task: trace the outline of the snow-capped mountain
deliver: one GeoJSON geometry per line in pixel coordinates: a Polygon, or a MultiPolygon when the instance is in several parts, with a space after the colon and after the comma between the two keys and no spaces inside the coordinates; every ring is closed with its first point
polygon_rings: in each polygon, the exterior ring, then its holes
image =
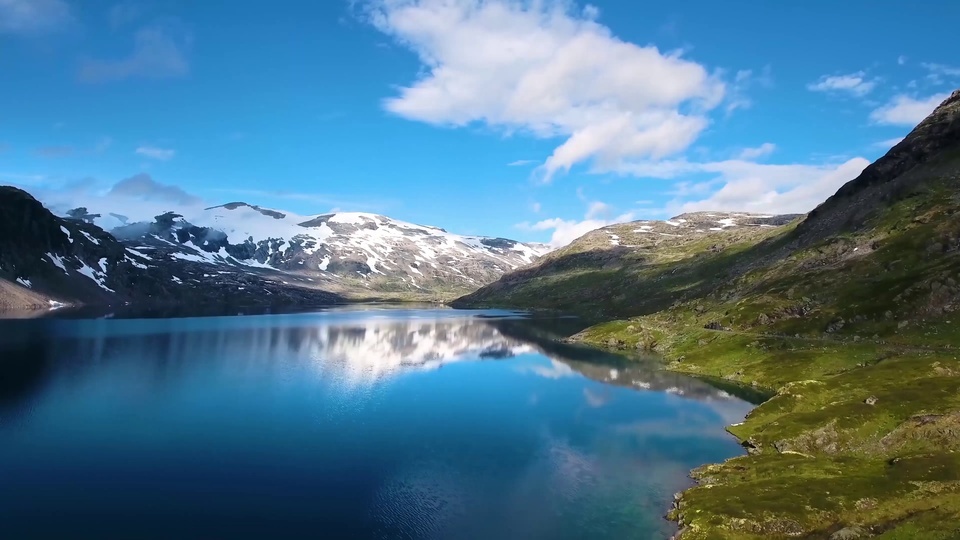
{"type": "Polygon", "coordinates": [[[413,224],[370,213],[344,212],[307,216],[236,202],[194,212],[187,216],[169,213],[156,217],[153,222],[128,223],[112,229],[114,235],[138,252],[155,259],[183,260],[210,265],[211,269],[228,267],[232,271],[239,270],[277,276],[281,280],[339,292],[368,295],[372,292],[384,295],[440,296],[475,289],[496,279],[506,272],[531,263],[549,250],[545,245],[526,244],[506,239],[453,234],[439,228],[413,224]]]}

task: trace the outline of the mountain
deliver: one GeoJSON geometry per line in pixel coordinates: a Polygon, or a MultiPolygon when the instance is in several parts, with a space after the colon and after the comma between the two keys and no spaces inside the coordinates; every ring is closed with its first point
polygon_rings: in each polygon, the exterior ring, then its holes
{"type": "Polygon", "coordinates": [[[771,397],[728,431],[742,443],[748,455],[693,471],[699,485],[677,496],[670,517],[680,523],[679,539],[842,538],[957,538],[960,517],[960,325],[960,95],[957,90],[891,150],[808,215],[784,225],[726,231],[670,233],[680,220],[602,229],[459,300],[458,304],[545,308],[584,313],[597,323],[569,339],[619,350],[654,351],[664,357],[667,369],[768,392],[771,397]]]}
{"type": "Polygon", "coordinates": [[[375,214],[342,212],[313,216],[303,216],[240,202],[235,202],[190,213],[189,221],[179,214],[169,213],[159,216],[151,223],[124,224],[110,231],[129,246],[157,258],[191,261],[208,265],[211,272],[220,269],[248,271],[302,285],[322,288],[352,297],[449,298],[475,289],[496,279],[504,273],[531,263],[548,250],[544,245],[526,244],[507,239],[457,235],[436,227],[416,225],[375,214]]]}
{"type": "Polygon", "coordinates": [[[723,260],[741,244],[771,236],[801,216],[795,215],[764,215],[729,212],[697,212],[680,215],[665,221],[637,221],[607,226],[590,232],[565,247],[550,253],[528,267],[506,274],[497,281],[455,301],[457,306],[502,305],[568,310],[574,305],[578,313],[595,318],[630,315],[667,307],[681,296],[676,284],[684,284],[683,294],[692,294],[709,283],[695,274],[714,272],[716,260],[723,260]],[[697,264],[684,264],[691,259],[697,264]]]}
{"type": "Polygon", "coordinates": [[[315,305],[354,299],[445,299],[468,292],[534,260],[549,249],[542,245],[521,243],[508,239],[458,235],[437,228],[408,223],[375,214],[344,213],[304,216],[237,202],[190,212],[190,221],[170,210],[148,222],[134,222],[119,213],[92,214],[85,208],[72,209],[65,218],[55,216],[25,191],[5,186],[0,193],[0,309],[30,309],[67,304],[177,304],[186,300],[228,305],[315,305]],[[108,233],[95,223],[115,225],[108,233]]]}
{"type": "Polygon", "coordinates": [[[64,304],[91,304],[208,302],[229,305],[284,304],[325,304],[342,301],[340,296],[316,288],[294,287],[250,273],[234,271],[211,271],[207,265],[185,260],[158,258],[123,244],[110,234],[90,223],[57,217],[26,192],[12,187],[0,187],[0,305],[9,309],[19,308],[58,307],[64,304]]]}

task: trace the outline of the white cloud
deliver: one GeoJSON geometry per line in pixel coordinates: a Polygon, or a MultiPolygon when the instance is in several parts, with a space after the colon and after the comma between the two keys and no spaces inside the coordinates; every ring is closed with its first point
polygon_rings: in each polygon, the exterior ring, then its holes
{"type": "Polygon", "coordinates": [[[53,31],[68,23],[72,19],[69,7],[63,0],[0,0],[0,34],[8,33],[12,34],[29,35],[53,31]]]}
{"type": "Polygon", "coordinates": [[[808,84],[807,88],[812,91],[825,92],[848,92],[856,96],[861,97],[872,91],[876,84],[874,80],[868,80],[865,71],[861,71],[850,74],[827,76],[822,76],[817,82],[808,84]]]}
{"type": "Polygon", "coordinates": [[[753,160],[773,153],[776,149],[776,145],[768,142],[762,144],[758,147],[752,148],[745,148],[738,154],[737,159],[744,160],[753,160]]]}
{"type": "Polygon", "coordinates": [[[508,163],[508,166],[513,167],[524,166],[533,164],[538,163],[537,160],[523,159],[522,160],[518,160],[508,163]]]}
{"type": "Polygon", "coordinates": [[[432,124],[461,127],[477,122],[508,132],[522,131],[541,138],[558,137],[565,139],[539,169],[546,182],[556,173],[588,160],[609,164],[628,157],[658,159],[686,149],[709,124],[705,113],[723,102],[726,87],[718,75],[710,73],[701,65],[681,57],[680,53],[664,53],[653,46],[640,46],[617,39],[610,30],[594,21],[596,10],[576,11],[568,0],[367,0],[364,4],[371,24],[417,54],[424,67],[421,78],[384,101],[385,109],[403,117],[432,124]]]}
{"type": "Polygon", "coordinates": [[[533,202],[531,205],[531,209],[534,213],[538,213],[542,211],[542,206],[540,202],[533,202]]]}
{"type": "Polygon", "coordinates": [[[151,146],[141,146],[136,149],[135,154],[154,159],[164,161],[172,159],[175,154],[175,150],[171,149],[167,149],[151,146]]]}
{"type": "Polygon", "coordinates": [[[668,206],[668,211],[673,214],[701,210],[766,212],[775,213],[802,213],[807,212],[836,192],[843,184],[859,175],[870,162],[860,156],[843,162],[819,165],[791,164],[761,164],[740,160],[700,163],[689,162],[681,160],[656,163],[635,163],[624,169],[635,176],[667,179],[696,174],[712,175],[710,179],[699,182],[680,182],[673,193],[676,197],[668,206]]]}
{"type": "Polygon", "coordinates": [[[134,77],[154,79],[181,77],[189,72],[187,53],[192,40],[189,34],[178,25],[172,22],[167,24],[150,26],[139,30],[135,36],[134,50],[126,58],[107,60],[85,58],[81,63],[78,75],[81,81],[91,83],[116,81],[134,77]]]}
{"type": "Polygon", "coordinates": [[[634,212],[627,212],[616,215],[611,206],[601,201],[588,202],[588,208],[582,220],[556,218],[546,219],[533,223],[524,222],[516,226],[521,229],[531,231],[552,231],[549,243],[554,248],[565,246],[588,232],[608,225],[630,221],[634,219],[634,212]]]}
{"type": "Polygon", "coordinates": [[[885,149],[889,149],[898,144],[905,138],[903,137],[896,137],[898,138],[887,139],[889,140],[878,141],[872,145],[876,147],[885,149]]]}
{"type": "Polygon", "coordinates": [[[949,93],[940,93],[924,98],[915,98],[905,95],[896,96],[886,104],[876,109],[870,114],[870,118],[873,122],[881,124],[898,125],[913,127],[925,118],[948,97],[949,93]]]}
{"type": "Polygon", "coordinates": [[[905,65],[907,62],[908,58],[904,55],[900,55],[897,60],[898,65],[905,65]]]}

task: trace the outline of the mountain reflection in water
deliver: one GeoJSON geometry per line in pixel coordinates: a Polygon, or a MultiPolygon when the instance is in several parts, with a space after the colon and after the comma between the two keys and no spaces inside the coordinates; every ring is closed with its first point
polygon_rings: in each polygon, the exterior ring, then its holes
{"type": "Polygon", "coordinates": [[[661,518],[673,492],[689,484],[685,474],[695,466],[741,452],[722,426],[741,420],[751,405],[699,380],[659,370],[656,358],[627,360],[604,352],[554,342],[553,331],[577,322],[559,319],[530,319],[513,313],[424,310],[346,309],[312,313],[237,317],[3,321],[0,405],[0,519],[16,537],[60,535],[162,537],[305,535],[318,528],[350,538],[666,538],[673,528],[661,518]]]}

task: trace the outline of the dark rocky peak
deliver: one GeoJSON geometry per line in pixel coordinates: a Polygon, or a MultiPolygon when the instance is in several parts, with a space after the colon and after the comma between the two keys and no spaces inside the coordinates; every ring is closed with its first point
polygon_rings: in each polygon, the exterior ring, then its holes
{"type": "Polygon", "coordinates": [[[206,210],[221,208],[228,210],[234,210],[245,207],[252,209],[266,216],[276,219],[284,219],[287,215],[281,212],[242,202],[232,202],[221,205],[207,208],[206,210]]]}
{"type": "MultiPolygon", "coordinates": [[[[69,251],[71,243],[66,223],[52,214],[38,201],[24,191],[14,187],[4,186],[0,188],[0,268],[9,272],[16,272],[36,264],[37,259],[45,253],[63,253],[69,251]]],[[[70,224],[75,227],[76,221],[70,224]]]]}
{"type": "Polygon", "coordinates": [[[493,248],[504,249],[512,249],[519,243],[510,239],[500,238],[484,238],[479,241],[485,245],[493,248]]]}

